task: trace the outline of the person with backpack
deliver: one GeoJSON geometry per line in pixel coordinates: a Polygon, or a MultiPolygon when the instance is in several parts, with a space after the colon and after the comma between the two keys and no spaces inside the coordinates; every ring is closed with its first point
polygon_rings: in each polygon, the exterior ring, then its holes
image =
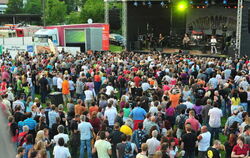
{"type": "Polygon", "coordinates": [[[145,137],[146,139],[146,133],[143,129],[143,123],[139,123],[138,126],[138,130],[135,130],[133,133],[132,138],[132,142],[135,143],[139,152],[141,151],[141,147],[142,143],[145,143],[146,142],[145,137]]]}
{"type": "Polygon", "coordinates": [[[122,142],[117,144],[116,150],[117,158],[131,158],[132,148],[131,143],[129,142],[127,142],[127,136],[124,134],[121,136],[122,142]]]}
{"type": "Polygon", "coordinates": [[[177,130],[176,135],[178,139],[180,139],[183,132],[184,132],[185,122],[187,119],[188,118],[185,114],[185,109],[183,109],[180,114],[180,115],[177,116],[176,119],[177,130]]]}
{"type": "Polygon", "coordinates": [[[25,142],[26,144],[26,138],[29,133],[29,128],[26,124],[24,127],[23,125],[23,132],[19,133],[18,138],[18,146],[22,146],[25,142]]]}

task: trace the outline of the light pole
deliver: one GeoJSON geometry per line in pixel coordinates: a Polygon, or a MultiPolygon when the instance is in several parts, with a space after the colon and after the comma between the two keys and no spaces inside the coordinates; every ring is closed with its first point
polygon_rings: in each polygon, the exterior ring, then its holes
{"type": "Polygon", "coordinates": [[[42,4],[43,8],[43,26],[46,26],[45,15],[45,4],[46,0],[42,0],[43,6],[42,4]]]}

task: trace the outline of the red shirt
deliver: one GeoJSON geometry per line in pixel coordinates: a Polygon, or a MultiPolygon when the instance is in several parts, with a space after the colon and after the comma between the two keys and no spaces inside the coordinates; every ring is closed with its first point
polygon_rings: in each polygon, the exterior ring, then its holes
{"type": "Polygon", "coordinates": [[[185,124],[190,123],[192,128],[194,131],[198,131],[199,129],[199,121],[197,119],[193,118],[188,118],[185,123],[185,124]]]}
{"type": "Polygon", "coordinates": [[[95,75],[94,77],[94,81],[97,82],[101,82],[101,77],[99,75],[95,75]]]}
{"type": "Polygon", "coordinates": [[[139,87],[139,86],[141,79],[139,76],[135,76],[137,77],[134,77],[135,86],[138,87],[139,87]]]}
{"type": "Polygon", "coordinates": [[[248,144],[243,144],[243,148],[239,148],[241,147],[237,144],[238,145],[235,145],[232,151],[235,152],[235,155],[242,155],[242,154],[246,156],[248,151],[249,151],[249,149],[248,144]]]}

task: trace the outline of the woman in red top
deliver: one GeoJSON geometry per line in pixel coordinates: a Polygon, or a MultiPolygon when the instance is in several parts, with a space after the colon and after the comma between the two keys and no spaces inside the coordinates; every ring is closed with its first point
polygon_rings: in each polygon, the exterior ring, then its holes
{"type": "Polygon", "coordinates": [[[248,158],[249,154],[249,149],[248,144],[244,144],[244,137],[238,137],[237,141],[237,145],[235,145],[232,151],[231,157],[234,158],[248,158]]]}

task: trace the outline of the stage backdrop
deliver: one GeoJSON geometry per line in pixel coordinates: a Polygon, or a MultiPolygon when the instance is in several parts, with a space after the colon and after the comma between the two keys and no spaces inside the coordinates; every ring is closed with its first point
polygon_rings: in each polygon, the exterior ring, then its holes
{"type": "Polygon", "coordinates": [[[210,7],[212,8],[207,8],[201,9],[195,8],[191,9],[191,7],[187,12],[186,25],[186,29],[187,33],[189,31],[189,27],[192,26],[194,30],[199,31],[203,31],[207,34],[211,34],[212,33],[212,29],[216,29],[216,34],[222,34],[222,29],[223,25],[227,26],[228,33],[232,33],[232,32],[236,31],[236,19],[237,9],[232,8],[216,7],[210,7]]]}

